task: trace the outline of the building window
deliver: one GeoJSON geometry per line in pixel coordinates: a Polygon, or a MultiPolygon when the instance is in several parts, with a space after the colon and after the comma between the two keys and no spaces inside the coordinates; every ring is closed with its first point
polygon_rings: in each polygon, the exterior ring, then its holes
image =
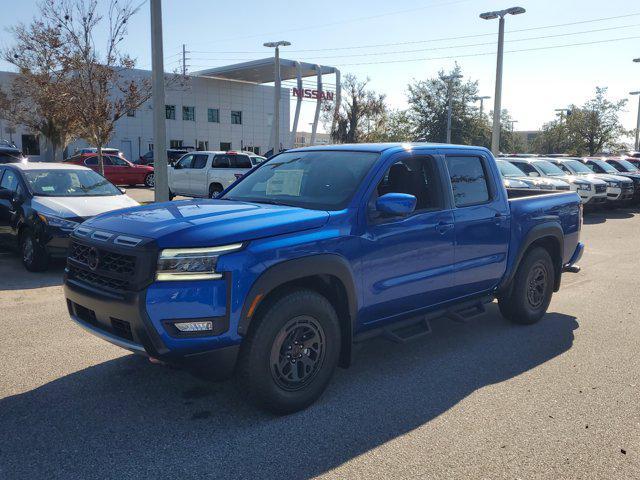
{"type": "Polygon", "coordinates": [[[232,146],[233,145],[229,142],[220,142],[220,150],[223,151],[227,151],[231,150],[232,146]]]}
{"type": "Polygon", "coordinates": [[[182,116],[184,121],[195,121],[195,107],[191,106],[183,106],[182,109],[182,116]]]}
{"type": "Polygon", "coordinates": [[[242,124],[242,112],[240,111],[231,111],[231,124],[242,124]]]}
{"type": "Polygon", "coordinates": [[[148,143],[148,150],[153,151],[154,144],[152,143],[148,143]]]}
{"type": "Polygon", "coordinates": [[[176,109],[175,105],[165,105],[165,113],[166,119],[175,120],[176,118],[176,109]]]}
{"type": "Polygon", "coordinates": [[[170,140],[170,144],[169,148],[173,149],[177,149],[182,148],[183,144],[183,140],[170,140]]]}
{"type": "Polygon", "coordinates": [[[208,122],[217,123],[219,123],[219,109],[208,108],[208,122]]]}
{"type": "Polygon", "coordinates": [[[27,134],[22,134],[22,152],[25,156],[34,155],[40,155],[40,151],[39,138],[37,135],[27,134]]]}
{"type": "Polygon", "coordinates": [[[197,150],[200,151],[204,151],[209,150],[209,142],[208,140],[206,141],[198,141],[197,144],[197,150]]]}
{"type": "Polygon", "coordinates": [[[135,117],[135,109],[129,109],[131,110],[127,110],[126,114],[128,118],[129,117],[135,117]]]}

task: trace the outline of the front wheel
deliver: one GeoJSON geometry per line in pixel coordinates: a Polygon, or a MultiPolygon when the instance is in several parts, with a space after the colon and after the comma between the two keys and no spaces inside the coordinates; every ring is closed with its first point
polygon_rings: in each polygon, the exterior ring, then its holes
{"type": "Polygon", "coordinates": [[[251,400],[263,409],[279,414],[287,414],[306,408],[321,396],[330,380],[338,361],[340,346],[340,329],[337,314],[328,300],[323,296],[311,290],[297,290],[281,297],[273,303],[255,319],[252,328],[243,345],[238,367],[238,376],[242,391],[246,392],[251,400]]]}
{"type": "Polygon", "coordinates": [[[539,247],[530,251],[521,262],[513,280],[513,286],[509,295],[499,298],[499,308],[504,317],[515,323],[522,324],[533,324],[540,320],[546,312],[551,300],[555,281],[555,272],[552,260],[546,249],[539,247]]]}
{"type": "Polygon", "coordinates": [[[223,191],[223,187],[219,184],[211,184],[209,188],[209,198],[215,198],[223,191]]]}
{"type": "Polygon", "coordinates": [[[155,177],[154,173],[150,173],[146,175],[144,181],[145,186],[152,188],[155,186],[155,177]]]}
{"type": "Polygon", "coordinates": [[[30,230],[25,230],[21,236],[21,254],[24,267],[29,271],[34,272],[38,272],[46,270],[48,265],[49,259],[48,255],[45,249],[38,241],[30,230]]]}

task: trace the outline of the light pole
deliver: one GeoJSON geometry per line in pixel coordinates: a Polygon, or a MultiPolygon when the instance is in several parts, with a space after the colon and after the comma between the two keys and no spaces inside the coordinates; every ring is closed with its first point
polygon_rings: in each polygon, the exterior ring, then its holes
{"type": "Polygon", "coordinates": [[[514,15],[525,13],[525,9],[521,7],[513,7],[505,10],[487,12],[480,14],[480,18],[487,20],[499,18],[499,30],[496,75],[492,135],[491,149],[494,155],[499,154],[500,126],[501,102],[502,84],[503,57],[504,45],[504,18],[507,14],[514,15]]]}
{"type": "Polygon", "coordinates": [[[446,143],[451,144],[451,133],[452,111],[452,83],[454,80],[463,78],[463,76],[459,74],[452,74],[452,75],[441,77],[447,84],[448,107],[447,112],[446,143]]]}
{"type": "Polygon", "coordinates": [[[161,0],[150,0],[152,55],[152,94],[153,116],[154,153],[154,201],[160,202],[169,200],[167,154],[166,150],[165,101],[163,57],[162,24],[161,0]]]}
{"type": "Polygon", "coordinates": [[[276,42],[267,42],[262,45],[269,48],[275,48],[274,65],[274,78],[275,82],[274,101],[274,115],[273,119],[274,123],[274,139],[273,156],[280,152],[280,106],[281,82],[280,69],[279,46],[288,46],[292,44],[287,41],[278,41],[276,42]]]}
{"type": "Polygon", "coordinates": [[[484,116],[483,115],[483,108],[484,100],[490,99],[492,97],[488,96],[478,96],[480,97],[475,97],[475,99],[480,101],[480,117],[484,116]]]}
{"type": "Polygon", "coordinates": [[[639,152],[640,148],[640,91],[633,91],[635,92],[630,92],[630,95],[638,95],[639,99],[638,108],[637,122],[635,136],[634,150],[639,152]]]}

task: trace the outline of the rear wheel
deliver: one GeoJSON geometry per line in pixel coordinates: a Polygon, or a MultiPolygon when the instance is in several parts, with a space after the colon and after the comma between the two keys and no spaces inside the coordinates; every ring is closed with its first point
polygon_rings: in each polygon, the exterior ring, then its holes
{"type": "Polygon", "coordinates": [[[331,378],[338,361],[340,345],[340,330],[337,314],[327,299],[314,291],[298,290],[285,295],[274,302],[257,318],[243,345],[238,367],[238,376],[242,389],[255,404],[271,412],[282,414],[291,413],[305,408],[314,402],[322,394],[331,378]]]}
{"type": "Polygon", "coordinates": [[[35,272],[43,271],[47,269],[49,258],[45,249],[38,241],[30,230],[25,230],[21,236],[21,253],[23,265],[28,271],[35,272]]]}
{"type": "Polygon", "coordinates": [[[522,324],[533,324],[540,320],[546,312],[552,296],[555,280],[555,272],[552,260],[547,250],[540,247],[531,250],[521,262],[513,280],[513,286],[509,295],[499,299],[499,308],[504,317],[515,323],[522,324]]]}
{"type": "Polygon", "coordinates": [[[155,186],[155,177],[154,173],[150,173],[146,175],[144,181],[145,186],[152,188],[155,186]]]}
{"type": "Polygon", "coordinates": [[[223,190],[223,189],[222,185],[218,184],[211,184],[209,187],[209,198],[216,198],[223,190]]]}

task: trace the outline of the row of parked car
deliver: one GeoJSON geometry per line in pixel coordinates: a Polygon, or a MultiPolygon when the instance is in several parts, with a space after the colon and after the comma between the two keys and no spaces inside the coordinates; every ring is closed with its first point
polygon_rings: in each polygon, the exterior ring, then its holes
{"type": "Polygon", "coordinates": [[[640,200],[640,158],[630,157],[584,157],[516,155],[499,157],[497,161],[506,189],[534,189],[575,191],[580,197],[583,205],[588,206],[608,205],[617,206],[640,200]]]}

